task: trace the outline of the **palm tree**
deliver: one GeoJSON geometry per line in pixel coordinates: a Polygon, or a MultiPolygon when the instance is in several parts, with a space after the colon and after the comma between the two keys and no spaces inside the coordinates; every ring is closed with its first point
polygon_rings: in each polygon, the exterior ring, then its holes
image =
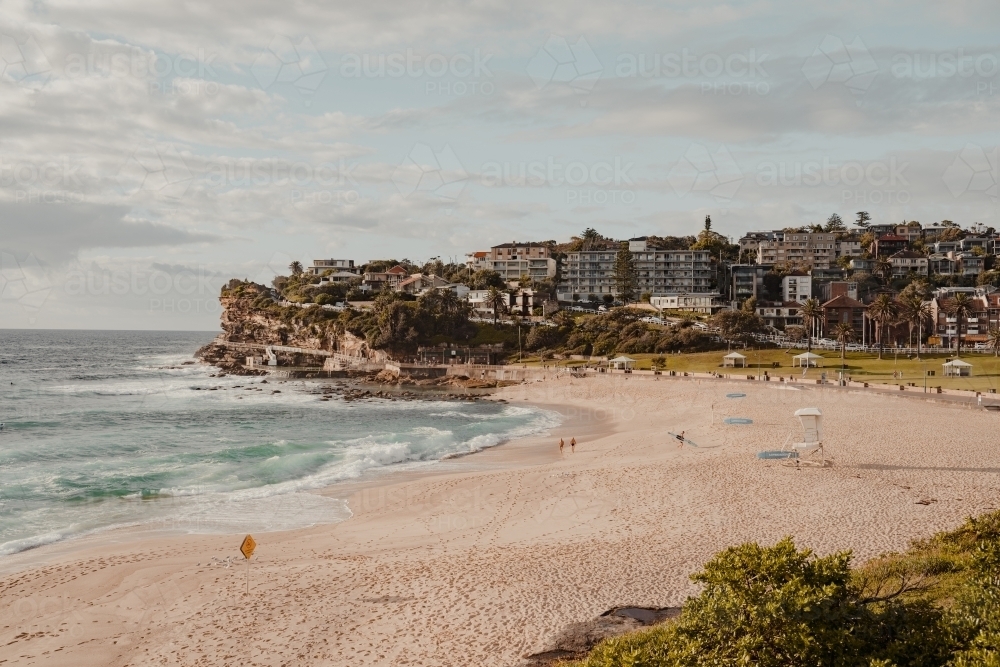
{"type": "Polygon", "coordinates": [[[890,259],[884,256],[880,256],[876,260],[873,271],[877,275],[887,283],[892,274],[892,265],[890,259]]]}
{"type": "Polygon", "coordinates": [[[911,293],[902,295],[899,299],[899,313],[900,319],[908,324],[909,330],[908,343],[912,344],[912,336],[915,325],[918,327],[918,357],[920,352],[920,338],[922,338],[922,323],[931,317],[931,309],[930,304],[924,301],[918,294],[911,293]]]}
{"type": "Polygon", "coordinates": [[[883,332],[887,325],[895,320],[897,313],[897,307],[895,301],[887,294],[883,293],[878,295],[874,301],[867,308],[869,318],[876,322],[878,326],[876,330],[879,349],[878,358],[882,359],[884,337],[883,332]]]}
{"type": "Polygon", "coordinates": [[[493,310],[494,327],[497,323],[499,314],[506,311],[507,305],[507,301],[506,294],[495,287],[491,286],[488,291],[484,299],[484,305],[493,310]]]}
{"type": "Polygon", "coordinates": [[[297,260],[290,262],[289,268],[292,275],[297,276],[303,274],[303,267],[301,262],[297,260]]]}
{"type": "Polygon", "coordinates": [[[811,343],[813,326],[815,322],[822,317],[823,312],[818,300],[814,298],[809,298],[803,305],[800,311],[806,327],[807,347],[807,352],[811,350],[811,343]]]}
{"type": "Polygon", "coordinates": [[[849,323],[844,322],[838,324],[834,329],[833,333],[841,348],[841,352],[842,368],[844,364],[845,356],[846,344],[854,340],[855,336],[853,326],[849,323]]]}
{"type": "Polygon", "coordinates": [[[987,341],[989,346],[994,350],[995,356],[1000,356],[1000,328],[991,327],[987,333],[987,341]]]}
{"type": "Polygon", "coordinates": [[[973,300],[968,294],[962,293],[957,293],[951,302],[947,310],[949,314],[956,318],[957,344],[957,351],[956,356],[960,355],[962,340],[962,326],[964,322],[969,316],[975,312],[973,300]]]}
{"type": "Polygon", "coordinates": [[[448,314],[452,314],[458,312],[462,303],[453,289],[442,289],[440,296],[440,304],[442,312],[448,314]]]}

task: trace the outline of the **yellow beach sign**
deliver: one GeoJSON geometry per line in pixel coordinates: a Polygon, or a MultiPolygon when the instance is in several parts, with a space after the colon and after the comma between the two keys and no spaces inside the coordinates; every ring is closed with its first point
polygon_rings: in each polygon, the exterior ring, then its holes
{"type": "Polygon", "coordinates": [[[239,549],[246,559],[250,559],[256,547],[256,543],[252,537],[249,533],[244,539],[239,549]]]}

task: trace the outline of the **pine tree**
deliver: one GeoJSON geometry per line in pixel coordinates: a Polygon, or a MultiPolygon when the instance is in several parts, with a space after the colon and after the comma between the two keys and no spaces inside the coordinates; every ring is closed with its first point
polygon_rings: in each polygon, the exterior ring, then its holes
{"type": "Polygon", "coordinates": [[[636,275],[634,259],[627,242],[622,242],[616,257],[614,274],[616,287],[618,295],[624,306],[634,300],[636,288],[636,275]]]}

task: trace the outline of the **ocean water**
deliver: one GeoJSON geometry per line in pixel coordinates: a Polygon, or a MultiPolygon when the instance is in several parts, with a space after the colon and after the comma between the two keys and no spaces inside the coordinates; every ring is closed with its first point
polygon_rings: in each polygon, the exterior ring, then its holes
{"type": "Polygon", "coordinates": [[[482,449],[519,436],[542,432],[558,424],[557,415],[527,406],[423,400],[322,401],[313,393],[317,382],[239,377],[209,377],[217,369],[193,362],[193,352],[214,337],[207,332],[120,332],[0,330],[0,499],[0,556],[111,527],[139,524],[191,532],[244,532],[289,529],[343,520],[351,515],[344,501],[310,491],[382,471],[430,466],[450,455],[482,449]]]}

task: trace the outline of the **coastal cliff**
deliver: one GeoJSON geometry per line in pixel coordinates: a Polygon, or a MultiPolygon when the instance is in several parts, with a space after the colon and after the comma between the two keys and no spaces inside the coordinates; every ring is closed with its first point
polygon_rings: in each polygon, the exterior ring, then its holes
{"type": "MultiPolygon", "coordinates": [[[[279,301],[279,297],[272,289],[260,284],[233,280],[220,293],[221,314],[220,323],[222,331],[213,342],[199,349],[195,356],[230,373],[248,372],[243,368],[249,348],[243,346],[276,345],[313,350],[333,350],[344,330],[338,321],[339,313],[312,304],[308,306],[279,301]]],[[[315,365],[315,358],[311,362],[304,358],[310,355],[281,352],[281,364],[290,366],[315,365]]]]}

